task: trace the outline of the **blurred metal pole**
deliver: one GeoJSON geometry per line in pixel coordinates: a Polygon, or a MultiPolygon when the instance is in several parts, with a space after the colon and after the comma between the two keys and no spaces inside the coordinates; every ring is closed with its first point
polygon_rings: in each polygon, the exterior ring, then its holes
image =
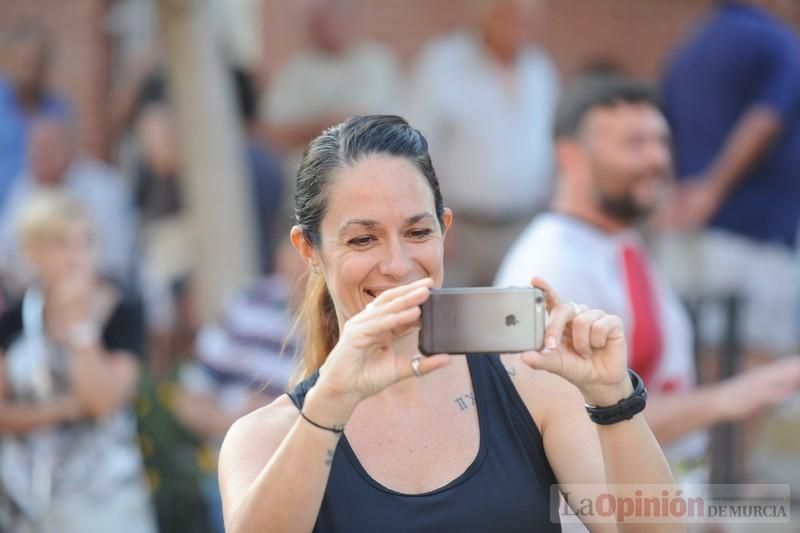
{"type": "Polygon", "coordinates": [[[167,71],[171,97],[176,115],[186,197],[189,209],[196,265],[195,278],[201,321],[214,317],[225,297],[253,279],[257,275],[252,205],[245,165],[243,134],[239,125],[232,87],[232,77],[224,65],[220,49],[215,40],[209,15],[209,0],[159,0],[159,22],[167,57],[167,71]]]}
{"type": "MultiPolygon", "coordinates": [[[[740,434],[734,421],[717,425],[712,434],[715,452],[713,458],[711,484],[734,484],[740,482],[739,476],[740,470],[737,460],[740,434]]],[[[725,337],[720,356],[720,364],[719,381],[729,379],[738,373],[740,368],[741,348],[738,328],[741,299],[737,294],[730,294],[722,299],[720,304],[724,306],[726,319],[725,337]]]]}

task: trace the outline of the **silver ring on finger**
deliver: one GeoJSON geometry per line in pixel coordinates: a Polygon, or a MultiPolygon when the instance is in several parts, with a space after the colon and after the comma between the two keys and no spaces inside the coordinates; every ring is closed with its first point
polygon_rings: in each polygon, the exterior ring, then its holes
{"type": "Polygon", "coordinates": [[[411,360],[411,365],[414,375],[418,378],[422,378],[423,374],[420,369],[420,364],[422,356],[420,355],[415,355],[411,360]]]}
{"type": "Polygon", "coordinates": [[[574,302],[568,302],[568,306],[569,305],[576,316],[578,315],[585,310],[583,306],[574,302]]]}

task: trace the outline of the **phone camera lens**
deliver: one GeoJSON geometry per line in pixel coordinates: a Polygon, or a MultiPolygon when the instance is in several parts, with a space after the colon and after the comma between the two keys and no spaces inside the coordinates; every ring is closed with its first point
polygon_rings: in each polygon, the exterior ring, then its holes
{"type": "Polygon", "coordinates": [[[535,300],[536,305],[537,304],[541,304],[544,302],[544,298],[540,296],[537,296],[535,300]]]}

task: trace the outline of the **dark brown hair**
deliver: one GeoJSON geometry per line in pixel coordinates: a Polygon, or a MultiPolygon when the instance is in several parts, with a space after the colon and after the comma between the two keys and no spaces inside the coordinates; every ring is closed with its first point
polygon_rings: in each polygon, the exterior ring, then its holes
{"type": "Polygon", "coordinates": [[[620,103],[635,104],[648,104],[660,110],[660,104],[658,96],[652,86],[616,73],[592,72],[584,75],[575,80],[560,100],[555,117],[553,133],[555,140],[566,138],[576,138],[580,133],[585,119],[589,112],[596,108],[615,106],[620,103]]]}

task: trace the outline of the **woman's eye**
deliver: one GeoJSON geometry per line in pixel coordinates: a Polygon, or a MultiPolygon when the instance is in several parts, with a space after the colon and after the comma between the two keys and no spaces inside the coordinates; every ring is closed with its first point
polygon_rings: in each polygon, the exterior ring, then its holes
{"type": "Polygon", "coordinates": [[[366,246],[372,243],[375,239],[371,236],[362,236],[364,237],[359,237],[349,240],[348,244],[358,247],[366,246]]]}
{"type": "Polygon", "coordinates": [[[434,232],[430,229],[419,229],[415,230],[410,230],[409,235],[413,238],[417,238],[419,239],[424,238],[429,236],[434,232]]]}

